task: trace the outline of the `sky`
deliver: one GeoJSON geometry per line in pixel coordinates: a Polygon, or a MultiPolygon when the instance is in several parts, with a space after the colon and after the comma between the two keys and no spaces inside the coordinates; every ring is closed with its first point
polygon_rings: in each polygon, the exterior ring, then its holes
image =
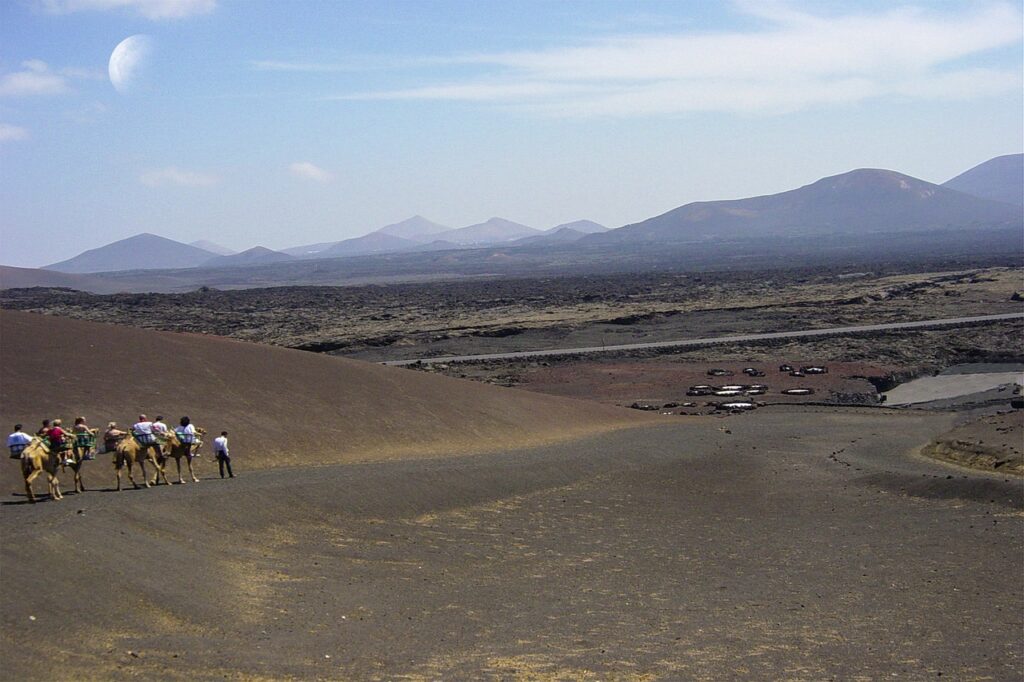
{"type": "Polygon", "coordinates": [[[990,0],[916,2],[815,0],[527,1],[31,0],[0,1],[0,264],[41,266],[144,231],[187,242],[205,238],[237,250],[257,245],[276,248],[355,237],[417,214],[455,228],[499,216],[541,229],[584,218],[617,228],[693,201],[738,198],[783,191],[859,167],[889,168],[940,184],[981,161],[1024,149],[1024,89],[1021,3],[990,0]]]}

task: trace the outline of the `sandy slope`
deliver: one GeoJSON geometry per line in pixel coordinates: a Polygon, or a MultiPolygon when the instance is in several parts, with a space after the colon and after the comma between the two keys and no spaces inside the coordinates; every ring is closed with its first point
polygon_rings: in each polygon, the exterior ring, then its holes
{"type": "MultiPolygon", "coordinates": [[[[210,431],[229,430],[234,457],[240,470],[288,465],[347,462],[373,459],[432,456],[533,445],[651,421],[633,411],[434,376],[362,362],[199,335],[166,333],[0,310],[0,424],[7,430],[16,420],[35,428],[42,418],[59,416],[67,420],[81,414],[95,427],[112,420],[129,425],[141,409],[151,417],[159,413],[175,423],[183,413],[210,431]]],[[[86,480],[106,484],[112,476],[105,459],[87,467],[86,480]]],[[[14,466],[0,468],[0,492],[8,493],[19,478],[14,466]]]]}
{"type": "Polygon", "coordinates": [[[625,430],[539,448],[473,456],[247,472],[233,481],[205,480],[198,484],[67,496],[62,503],[0,505],[0,678],[16,680],[255,680],[689,680],[1020,679],[1024,670],[1020,562],[1024,546],[1021,485],[1002,476],[953,469],[905,454],[952,425],[945,414],[793,407],[723,418],[677,418],[673,427],[625,430]]]}

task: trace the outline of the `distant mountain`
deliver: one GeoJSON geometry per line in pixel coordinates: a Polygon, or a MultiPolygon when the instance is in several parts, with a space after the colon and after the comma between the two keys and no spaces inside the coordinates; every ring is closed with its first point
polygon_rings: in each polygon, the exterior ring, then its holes
{"type": "Polygon", "coordinates": [[[275,251],[261,246],[257,246],[236,254],[211,258],[202,264],[203,267],[212,268],[234,267],[277,263],[294,260],[294,256],[279,251],[275,251]]]}
{"type": "Polygon", "coordinates": [[[611,229],[589,220],[579,220],[572,222],[563,224],[553,227],[546,231],[549,235],[566,228],[584,234],[601,233],[606,232],[611,229]]]}
{"type": "Polygon", "coordinates": [[[464,247],[449,241],[438,239],[430,242],[419,244],[411,248],[403,249],[405,253],[453,250],[461,249],[466,247],[464,247]]]}
{"type": "Polygon", "coordinates": [[[281,252],[301,258],[316,257],[325,250],[339,243],[339,241],[331,241],[286,248],[281,250],[281,252]]]}
{"type": "Polygon", "coordinates": [[[121,271],[141,269],[166,269],[195,267],[210,259],[214,254],[209,251],[149,233],[143,233],[94,249],[88,250],[72,258],[46,266],[45,269],[71,273],[87,273],[121,271]]]}
{"type": "Polygon", "coordinates": [[[773,237],[855,236],[867,234],[984,227],[1010,227],[1021,223],[1020,211],[1014,207],[968,195],[892,171],[873,169],[860,169],[823,179],[801,188],[777,194],[738,200],[691,203],[650,219],[601,234],[590,235],[581,241],[590,245],[625,243],[674,243],[773,237]]]}
{"type": "Polygon", "coordinates": [[[217,255],[233,255],[238,252],[208,240],[199,240],[190,243],[189,245],[205,250],[217,255]]]}
{"type": "Polygon", "coordinates": [[[420,246],[419,242],[387,234],[378,231],[360,237],[341,241],[315,255],[319,258],[325,258],[376,254],[393,252],[420,246]]]}
{"type": "Polygon", "coordinates": [[[432,241],[434,235],[451,230],[451,228],[435,223],[417,215],[404,221],[386,226],[361,237],[337,241],[316,243],[283,249],[282,252],[302,258],[325,258],[376,254],[404,250],[432,241]]]}
{"type": "Polygon", "coordinates": [[[482,223],[452,230],[434,235],[439,239],[463,246],[498,244],[525,237],[543,234],[541,230],[530,227],[501,218],[495,217],[482,223]]]}
{"type": "Polygon", "coordinates": [[[510,244],[516,246],[530,246],[562,244],[572,243],[585,237],[587,233],[568,227],[562,227],[560,228],[555,228],[540,235],[535,235],[514,240],[510,244]]]}
{"type": "Polygon", "coordinates": [[[946,182],[941,186],[978,197],[1024,206],[1024,154],[1012,154],[996,157],[970,169],[946,182]]]}
{"type": "Polygon", "coordinates": [[[398,223],[388,225],[375,231],[376,233],[399,237],[405,239],[422,242],[429,242],[434,235],[450,231],[452,228],[435,223],[421,216],[417,215],[398,223]]]}

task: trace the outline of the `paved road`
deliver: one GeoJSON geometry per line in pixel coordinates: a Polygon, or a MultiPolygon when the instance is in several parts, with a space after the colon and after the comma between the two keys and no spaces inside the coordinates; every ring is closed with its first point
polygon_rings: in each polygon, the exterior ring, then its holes
{"type": "Polygon", "coordinates": [[[880,324],[727,336],[680,340],[577,348],[524,351],[473,355],[451,356],[386,361],[381,364],[398,366],[419,363],[445,363],[583,354],[663,348],[716,345],[775,339],[784,339],[854,334],[872,332],[974,325],[998,321],[1024,319],[1024,313],[1001,314],[880,324]]]}

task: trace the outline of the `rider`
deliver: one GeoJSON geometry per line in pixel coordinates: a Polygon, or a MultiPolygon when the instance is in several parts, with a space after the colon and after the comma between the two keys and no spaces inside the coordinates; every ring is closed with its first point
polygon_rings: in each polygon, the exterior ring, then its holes
{"type": "Polygon", "coordinates": [[[183,445],[187,445],[191,456],[198,456],[198,453],[192,453],[192,447],[197,439],[196,428],[191,424],[189,416],[183,416],[180,420],[180,425],[175,428],[175,432],[178,439],[183,445]]]}
{"type": "Polygon", "coordinates": [[[103,436],[104,444],[104,448],[106,452],[115,452],[118,442],[125,437],[127,433],[118,429],[115,421],[109,422],[106,430],[103,436]]]}
{"type": "Polygon", "coordinates": [[[82,458],[84,460],[91,460],[95,459],[93,452],[93,446],[95,442],[94,434],[94,430],[87,425],[84,417],[80,416],[75,418],[75,422],[73,428],[76,446],[84,451],[82,458]]]}
{"type": "Polygon", "coordinates": [[[73,463],[67,455],[66,440],[70,437],[70,433],[62,429],[62,419],[53,419],[51,427],[47,430],[46,435],[49,441],[51,451],[58,455],[61,465],[64,466],[73,463]]]}
{"type": "Polygon", "coordinates": [[[32,439],[30,435],[23,432],[21,423],[14,426],[14,432],[9,435],[7,439],[7,445],[10,450],[10,459],[21,458],[25,449],[32,439]]]}
{"type": "Polygon", "coordinates": [[[38,437],[42,438],[46,437],[51,426],[51,420],[47,419],[42,420],[42,425],[36,434],[38,437]]]}
{"type": "Polygon", "coordinates": [[[145,414],[139,414],[139,420],[132,428],[132,434],[139,443],[145,445],[152,445],[155,441],[153,430],[153,423],[149,421],[145,414]]]}
{"type": "Polygon", "coordinates": [[[168,428],[163,421],[163,416],[158,415],[152,423],[152,433],[160,442],[166,441],[168,434],[168,428]]]}

